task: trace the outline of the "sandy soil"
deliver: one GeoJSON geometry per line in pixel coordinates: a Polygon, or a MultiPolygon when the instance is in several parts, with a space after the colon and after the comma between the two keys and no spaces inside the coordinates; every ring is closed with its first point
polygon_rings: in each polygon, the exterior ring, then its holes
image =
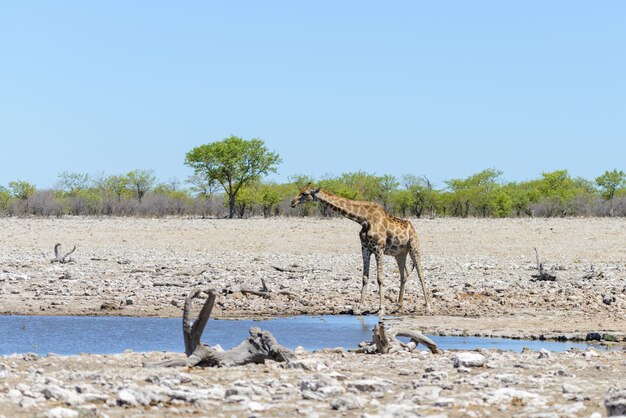
{"type": "MultiPolygon", "coordinates": [[[[448,350],[438,355],[422,352],[381,355],[352,354],[341,350],[300,354],[292,365],[272,363],[223,369],[181,369],[145,368],[141,365],[181,355],[173,353],[129,353],[105,356],[87,355],[65,357],[24,354],[0,357],[0,417],[29,416],[64,417],[87,416],[310,416],[407,417],[412,416],[463,417],[501,416],[540,417],[601,417],[626,407],[626,351],[618,347],[615,351],[526,352],[518,353],[478,350],[479,364],[454,366],[466,354],[448,350]]],[[[359,297],[362,264],[357,224],[344,219],[199,220],[195,219],[0,219],[0,313],[36,315],[97,315],[180,316],[183,298],[191,288],[215,288],[220,293],[213,317],[245,317],[352,312],[359,297]],[[62,242],[65,251],[76,245],[70,264],[51,263],[53,245],[62,242]],[[263,280],[271,291],[268,298],[243,293],[241,289],[261,290],[263,280]]],[[[596,338],[623,341],[626,333],[626,219],[564,219],[480,220],[413,220],[422,240],[423,263],[433,302],[433,314],[426,315],[421,292],[412,273],[404,309],[387,321],[435,333],[571,339],[596,338]],[[545,266],[558,276],[555,282],[531,281],[536,268],[535,246],[545,266]]],[[[393,311],[400,281],[393,258],[385,259],[387,308],[393,311]]],[[[366,306],[377,306],[377,286],[372,277],[366,306]]]]}

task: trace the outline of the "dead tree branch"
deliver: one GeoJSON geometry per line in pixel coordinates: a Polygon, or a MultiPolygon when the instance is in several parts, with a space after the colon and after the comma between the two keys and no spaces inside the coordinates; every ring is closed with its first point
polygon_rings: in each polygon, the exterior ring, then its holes
{"type": "Polygon", "coordinates": [[[76,250],[76,246],[74,246],[70,251],[63,255],[61,255],[62,247],[61,243],[57,243],[54,247],[55,258],[50,261],[53,263],[57,262],[63,264],[70,262],[74,260],[66,258],[69,256],[76,250]]]}
{"type": "Polygon", "coordinates": [[[228,286],[222,289],[220,293],[225,294],[241,293],[245,295],[252,295],[269,299],[274,295],[287,295],[290,299],[297,297],[294,293],[285,290],[273,291],[269,288],[265,280],[261,277],[261,282],[262,286],[260,290],[256,290],[248,288],[240,287],[236,287],[232,288],[228,286]]]}
{"type": "Polygon", "coordinates": [[[555,281],[556,279],[556,275],[545,270],[542,263],[540,261],[538,253],[537,248],[534,248],[536,255],[537,269],[538,273],[532,276],[534,279],[534,281],[555,281]]]}
{"type": "Polygon", "coordinates": [[[281,272],[292,273],[303,273],[319,271],[332,271],[328,269],[323,269],[319,268],[315,269],[311,268],[305,269],[307,268],[297,268],[298,266],[297,265],[293,265],[290,267],[284,267],[276,266],[272,265],[271,267],[277,271],[281,272]]]}
{"type": "Polygon", "coordinates": [[[255,327],[249,330],[250,336],[236,347],[227,351],[220,351],[200,342],[201,336],[210,316],[217,294],[212,290],[206,291],[209,295],[196,320],[192,322],[190,317],[193,299],[198,297],[202,293],[199,289],[189,293],[185,301],[183,317],[183,333],[187,360],[174,360],[148,365],[154,367],[169,367],[184,366],[188,367],[201,366],[227,367],[252,363],[264,363],[266,359],[282,362],[289,362],[293,355],[291,351],[277,343],[272,334],[255,327]]]}
{"type": "Polygon", "coordinates": [[[358,349],[349,351],[360,353],[377,354],[392,354],[401,351],[413,351],[420,343],[424,345],[434,354],[439,353],[436,343],[418,331],[409,330],[397,328],[393,328],[385,330],[383,323],[379,322],[375,327],[373,331],[373,341],[370,343],[366,343],[358,349]],[[398,339],[398,337],[406,337],[410,339],[409,343],[405,343],[398,339]]]}

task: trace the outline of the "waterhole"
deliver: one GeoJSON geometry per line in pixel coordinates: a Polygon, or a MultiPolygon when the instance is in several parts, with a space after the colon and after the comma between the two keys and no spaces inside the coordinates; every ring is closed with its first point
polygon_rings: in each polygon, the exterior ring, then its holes
{"type": "MultiPolygon", "coordinates": [[[[158,351],[184,352],[181,318],[94,317],[84,316],[0,316],[0,355],[31,352],[41,355],[52,353],[67,355],[83,353],[98,354],[120,353],[129,349],[139,352],[158,351]]],[[[299,345],[308,350],[338,347],[349,349],[356,348],[361,341],[371,341],[372,329],[378,320],[377,316],[297,316],[262,320],[222,320],[210,319],[205,329],[202,341],[210,345],[220,344],[226,350],[237,345],[248,336],[248,329],[255,326],[271,332],[280,344],[292,349],[299,345]]],[[[565,351],[573,347],[585,349],[590,346],[584,343],[523,340],[495,338],[443,336],[427,335],[442,349],[461,349],[468,350],[478,348],[500,349],[520,352],[525,347],[535,350],[565,351]]]]}

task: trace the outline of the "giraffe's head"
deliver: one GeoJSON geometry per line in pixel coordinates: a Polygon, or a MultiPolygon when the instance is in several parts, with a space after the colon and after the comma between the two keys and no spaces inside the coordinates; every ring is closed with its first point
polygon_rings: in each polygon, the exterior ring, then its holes
{"type": "Polygon", "coordinates": [[[309,202],[315,200],[315,194],[321,189],[312,187],[310,183],[305,186],[305,187],[301,189],[298,195],[293,199],[291,203],[291,207],[294,208],[299,204],[309,202]]]}

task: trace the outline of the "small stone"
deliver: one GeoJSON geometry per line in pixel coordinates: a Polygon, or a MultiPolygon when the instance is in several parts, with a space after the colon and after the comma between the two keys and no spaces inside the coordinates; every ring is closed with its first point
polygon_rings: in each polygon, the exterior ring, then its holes
{"type": "Polygon", "coordinates": [[[610,389],[604,403],[607,410],[607,416],[619,416],[626,415],[626,388],[620,388],[622,389],[612,388],[610,389]]]}
{"type": "Polygon", "coordinates": [[[551,352],[548,350],[544,348],[543,348],[539,350],[539,353],[538,358],[550,358],[551,356],[551,352]]]}
{"type": "Polygon", "coordinates": [[[599,357],[600,355],[597,351],[592,349],[589,349],[583,353],[583,356],[588,358],[595,357],[599,357]]]}
{"type": "Polygon", "coordinates": [[[23,360],[28,361],[35,361],[39,359],[39,356],[35,353],[27,353],[22,356],[23,360]]]}
{"type": "Polygon", "coordinates": [[[482,367],[486,361],[486,357],[479,353],[467,352],[460,352],[455,356],[454,361],[454,368],[465,367],[482,367]]]}
{"type": "Polygon", "coordinates": [[[350,388],[355,389],[362,392],[383,392],[391,388],[392,384],[388,380],[373,378],[375,379],[363,379],[352,381],[346,382],[346,385],[350,388]]]}
{"type": "Polygon", "coordinates": [[[10,373],[9,369],[5,364],[1,364],[0,362],[0,379],[5,379],[9,377],[10,373]]]}
{"type": "Polygon", "coordinates": [[[413,399],[413,402],[420,404],[434,401],[438,398],[442,388],[437,386],[421,386],[415,388],[413,399]]]}
{"type": "Polygon", "coordinates": [[[508,403],[513,399],[517,398],[524,401],[540,398],[539,395],[529,392],[522,390],[511,388],[500,388],[491,393],[487,396],[484,399],[487,404],[492,404],[492,405],[508,403]]]}
{"type": "Polygon", "coordinates": [[[190,375],[186,373],[178,373],[176,376],[176,380],[177,378],[180,382],[181,383],[188,383],[192,382],[192,380],[191,375],[190,375]]]}
{"type": "Polygon", "coordinates": [[[31,408],[36,406],[38,404],[37,403],[36,399],[29,397],[24,396],[20,401],[19,403],[20,407],[25,408],[31,408]]]}
{"type": "Polygon", "coordinates": [[[354,396],[341,396],[331,401],[331,407],[335,410],[342,412],[343,411],[352,410],[361,408],[365,405],[365,401],[362,397],[354,396]]]}
{"type": "Polygon", "coordinates": [[[565,405],[560,408],[559,407],[559,411],[562,415],[567,416],[577,416],[586,409],[586,407],[584,403],[579,401],[569,405],[565,405]]]}
{"type": "Polygon", "coordinates": [[[267,406],[264,404],[257,402],[254,401],[250,401],[245,404],[247,408],[248,409],[253,412],[261,412],[266,410],[267,406]]]}
{"type": "Polygon", "coordinates": [[[134,300],[131,298],[127,298],[125,302],[127,306],[134,305],[134,300]]]}
{"type": "Polygon", "coordinates": [[[119,303],[111,301],[107,301],[103,303],[102,302],[100,309],[103,310],[117,310],[121,309],[121,307],[119,303]]]}
{"type": "Polygon", "coordinates": [[[326,364],[321,363],[315,359],[304,359],[300,360],[294,360],[289,362],[286,367],[290,368],[301,369],[311,371],[321,371],[327,368],[326,364]]]}
{"type": "Polygon", "coordinates": [[[16,389],[10,389],[7,393],[7,395],[14,403],[18,403],[21,399],[23,395],[22,396],[22,392],[16,389]]]}
{"type": "Polygon", "coordinates": [[[616,301],[616,299],[612,294],[608,293],[603,296],[603,303],[607,305],[611,305],[612,303],[616,301]]]}
{"type": "Polygon", "coordinates": [[[450,397],[439,397],[433,402],[433,406],[438,407],[448,408],[453,406],[455,403],[455,399],[450,397]]]}
{"type": "Polygon", "coordinates": [[[130,390],[127,389],[123,389],[118,392],[117,403],[118,405],[123,406],[125,405],[134,406],[138,404],[137,400],[135,396],[130,390]]]}
{"type": "Polygon", "coordinates": [[[572,384],[566,383],[565,382],[562,386],[562,390],[564,394],[574,394],[581,393],[582,391],[582,389],[572,384]]]}
{"type": "Polygon", "coordinates": [[[56,407],[47,411],[44,415],[47,418],[74,418],[79,416],[78,412],[74,410],[61,407],[56,407]]]}

